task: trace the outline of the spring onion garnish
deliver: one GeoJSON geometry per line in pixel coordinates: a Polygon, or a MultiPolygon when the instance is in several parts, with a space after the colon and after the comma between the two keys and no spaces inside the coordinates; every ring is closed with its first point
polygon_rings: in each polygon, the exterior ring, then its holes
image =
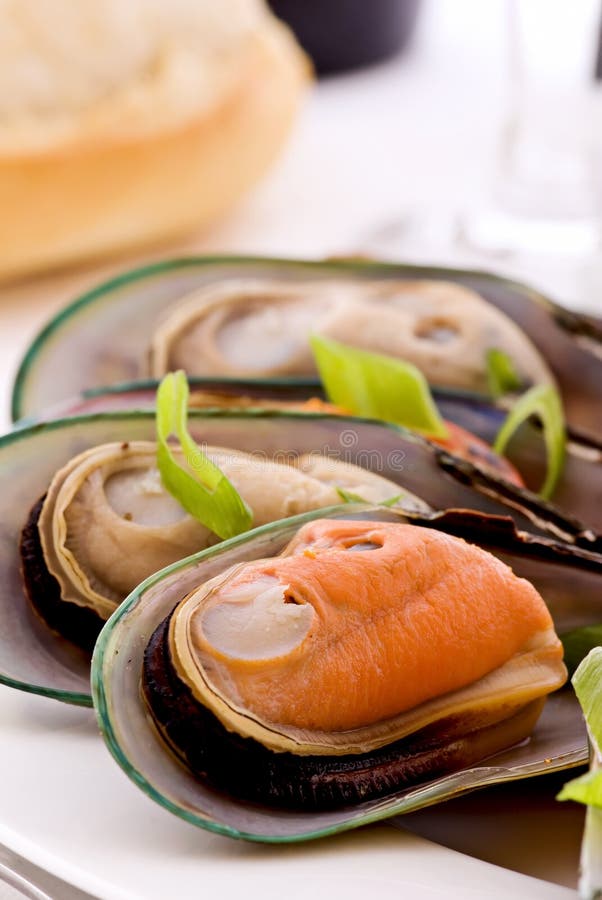
{"type": "Polygon", "coordinates": [[[591,748],[590,769],[588,773],[569,782],[565,785],[558,796],[558,800],[572,800],[588,805],[581,854],[581,874],[579,886],[580,897],[584,900],[592,900],[602,897],[602,646],[591,650],[579,666],[572,679],[573,685],[585,717],[591,748]]]}
{"type": "Polygon", "coordinates": [[[540,384],[531,388],[518,399],[508,415],[497,436],[493,446],[494,451],[502,456],[512,436],[522,423],[533,415],[540,419],[543,427],[543,437],[547,453],[547,469],[545,481],[539,492],[545,500],[551,496],[563,469],[566,445],[566,436],[561,399],[556,389],[551,384],[540,384]]]}
{"type": "Polygon", "coordinates": [[[345,503],[358,503],[365,504],[372,503],[372,505],[376,505],[384,507],[393,507],[399,503],[403,498],[410,496],[405,492],[401,492],[387,499],[380,501],[376,504],[372,501],[370,501],[353,492],[348,491],[340,487],[336,487],[336,491],[344,502],[345,503]]]}
{"type": "Polygon", "coordinates": [[[163,485],[185,510],[222,539],[227,539],[248,530],[252,525],[252,514],[248,506],[222,471],[209,459],[192,438],[187,427],[189,388],[184,372],[179,371],[165,376],[159,386],[156,399],[157,461],[163,485]],[[169,436],[177,438],[183,454],[184,465],[176,460],[172,444],[168,443],[169,436]]]}
{"type": "Polygon", "coordinates": [[[421,372],[412,364],[379,354],[357,349],[314,334],[310,340],[320,377],[329,400],[353,415],[378,419],[406,427],[432,437],[446,438],[448,434],[431,394],[427,381],[421,372]]]}
{"type": "Polygon", "coordinates": [[[487,374],[490,392],[493,398],[497,398],[509,393],[520,390],[522,386],[522,381],[510,356],[503,351],[497,348],[492,348],[486,351],[486,360],[487,374]]]}
{"type": "Polygon", "coordinates": [[[575,629],[560,635],[564,650],[564,662],[571,676],[582,661],[593,648],[598,647],[602,647],[602,624],[596,624],[575,629]]]}

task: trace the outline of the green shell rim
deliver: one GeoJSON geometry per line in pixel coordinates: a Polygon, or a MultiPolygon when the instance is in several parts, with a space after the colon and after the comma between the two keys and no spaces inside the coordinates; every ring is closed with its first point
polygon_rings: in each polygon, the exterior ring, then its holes
{"type": "MultiPolygon", "coordinates": [[[[347,423],[351,426],[358,423],[386,429],[418,442],[423,439],[399,426],[377,420],[345,416],[334,416],[327,413],[313,412],[253,409],[249,410],[221,410],[217,409],[197,410],[192,409],[189,414],[191,420],[220,419],[254,420],[259,419],[278,419],[323,420],[347,423]]],[[[12,431],[0,437],[0,450],[15,443],[35,437],[38,433],[80,426],[90,422],[105,421],[154,420],[156,413],[152,410],[116,410],[111,412],[101,412],[62,418],[45,422],[38,422],[12,431]]],[[[92,696],[83,692],[62,690],[26,682],[7,676],[0,672],[0,684],[25,692],[39,695],[74,705],[92,707],[92,696]]],[[[220,542],[216,547],[222,547],[225,542],[220,542]]],[[[251,532],[247,532],[238,537],[243,537],[251,532]]]]}
{"type": "MultiPolygon", "coordinates": [[[[463,277],[483,278],[500,285],[504,285],[546,307],[553,314],[561,315],[560,327],[566,327],[567,318],[575,322],[586,321],[579,314],[566,310],[538,291],[516,281],[484,271],[449,267],[435,267],[376,261],[365,261],[338,259],[316,261],[297,259],[228,255],[176,257],[132,269],[105,281],[78,297],[48,321],[33,340],[19,366],[13,385],[11,404],[11,418],[14,423],[23,417],[23,400],[28,378],[40,351],[48,339],[67,321],[75,314],[106,295],[129,284],[176,270],[213,265],[266,265],[290,267],[312,270],[327,269],[343,272],[370,272],[395,273],[425,277],[463,277]]],[[[264,383],[269,384],[272,379],[265,379],[264,383]]]]}
{"type": "MultiPolygon", "coordinates": [[[[239,385],[241,389],[271,388],[275,391],[288,388],[311,389],[321,389],[321,382],[318,377],[306,376],[263,378],[207,377],[189,376],[188,381],[191,390],[212,386],[219,390],[221,386],[228,387],[239,385]]],[[[83,400],[147,390],[156,390],[161,380],[160,378],[146,378],[138,380],[131,380],[120,382],[107,386],[101,386],[84,389],[79,396],[83,400]]],[[[481,394],[462,388],[450,388],[437,386],[432,389],[435,396],[475,403],[483,403],[497,408],[495,398],[485,394],[481,394]]],[[[258,396],[257,403],[259,408],[264,398],[258,396]]]]}
{"type": "MultiPolygon", "coordinates": [[[[251,388],[259,388],[269,385],[276,388],[297,387],[310,389],[320,385],[319,379],[311,377],[283,377],[266,379],[262,378],[206,377],[191,376],[188,380],[191,388],[199,388],[211,384],[220,384],[227,386],[239,384],[242,388],[243,384],[251,388]]],[[[146,378],[120,382],[107,386],[101,386],[84,389],[81,393],[81,397],[86,399],[100,397],[107,395],[127,393],[131,391],[142,390],[156,390],[161,380],[160,378],[146,378]]]]}
{"type": "MultiPolygon", "coordinates": [[[[191,391],[206,389],[218,391],[236,385],[241,391],[266,388],[272,390],[275,394],[288,388],[305,389],[308,393],[323,390],[320,381],[312,377],[283,377],[267,379],[261,378],[243,379],[231,377],[214,378],[210,377],[190,376],[188,382],[191,391]]],[[[63,419],[100,414],[103,410],[97,413],[83,411],[72,414],[67,412],[69,403],[84,403],[100,398],[115,397],[137,392],[156,391],[160,382],[159,378],[145,378],[138,380],[127,380],[107,386],[101,386],[84,389],[78,394],[59,402],[56,419],[63,419]]],[[[500,405],[490,396],[458,388],[434,387],[433,392],[435,402],[446,399],[460,401],[467,404],[487,406],[493,410],[504,413],[504,407],[500,405]]],[[[41,419],[37,413],[19,419],[12,424],[15,431],[56,420],[52,417],[41,419]]],[[[241,412],[270,414],[273,407],[263,406],[264,397],[258,396],[255,404],[241,408],[241,412]]],[[[105,413],[141,410],[145,410],[149,408],[132,406],[113,410],[104,410],[105,413]]],[[[224,413],[235,414],[236,407],[224,407],[224,413]]],[[[219,410],[219,406],[213,407],[199,407],[199,411],[219,410]]],[[[295,413],[294,409],[282,408],[283,413],[295,413]]],[[[298,410],[297,412],[309,415],[311,411],[298,410]]]]}
{"type": "MultiPolygon", "coordinates": [[[[58,414],[56,418],[40,418],[40,414],[34,413],[13,421],[13,428],[18,430],[32,427],[37,424],[45,424],[59,419],[64,420],[78,416],[91,416],[96,413],[79,412],[73,415],[64,411],[70,402],[78,403],[105,397],[117,396],[135,392],[156,391],[162,379],[147,377],[139,380],[130,380],[119,382],[106,386],[98,386],[85,389],[58,402],[57,406],[58,414]]],[[[209,385],[219,391],[219,386],[239,385],[243,390],[243,383],[250,389],[270,386],[276,391],[289,387],[310,389],[319,388],[320,384],[316,379],[311,378],[295,379],[280,378],[268,379],[206,378],[193,376],[188,379],[190,390],[199,389],[209,385]]],[[[241,408],[242,412],[259,411],[269,414],[270,410],[261,407],[264,398],[258,397],[256,406],[241,408]]],[[[105,410],[105,413],[131,412],[141,409],[148,412],[148,409],[133,406],[125,409],[105,410]]],[[[466,400],[485,400],[488,398],[466,393],[466,400]]],[[[191,411],[207,411],[215,408],[205,407],[196,409],[192,406],[191,411]]],[[[234,414],[236,410],[233,406],[223,410],[234,414]]],[[[281,410],[285,412],[294,412],[294,410],[281,410]]]]}
{"type": "MultiPolygon", "coordinates": [[[[202,816],[169,799],[151,784],[143,774],[133,766],[123,751],[113,728],[103,674],[106,660],[110,660],[110,645],[114,632],[123,618],[133,611],[147,590],[168,576],[217,552],[223,552],[287,525],[301,525],[322,516],[373,510],[374,506],[348,504],[312,511],[264,525],[183,559],[150,576],[133,591],[113,614],[102,629],[94,649],[91,671],[91,690],[99,729],[112,756],[124,772],[147,796],[168,811],[191,824],[213,833],[232,838],[265,844],[281,844],[300,843],[338,834],[387,819],[412,809],[404,809],[404,800],[400,799],[385,809],[377,807],[354,816],[350,809],[350,819],[300,834],[282,835],[250,833],[202,816]]],[[[506,768],[503,775],[499,771],[493,781],[484,777],[482,784],[463,789],[459,787],[444,799],[460,795],[478,787],[520,780],[526,777],[535,777],[543,772],[521,774],[506,768]]],[[[555,765],[548,765],[545,774],[582,765],[587,759],[562,763],[562,757],[558,757],[555,765]]]]}

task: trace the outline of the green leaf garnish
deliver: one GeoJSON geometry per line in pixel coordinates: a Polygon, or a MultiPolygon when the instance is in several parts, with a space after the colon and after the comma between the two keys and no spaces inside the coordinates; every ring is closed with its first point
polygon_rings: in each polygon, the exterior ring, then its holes
{"type": "Polygon", "coordinates": [[[513,361],[509,355],[503,351],[497,348],[492,348],[486,351],[486,359],[487,375],[490,392],[493,398],[497,398],[507,393],[520,390],[522,386],[522,381],[513,361]]]}
{"type": "Polygon", "coordinates": [[[593,648],[580,664],[572,678],[572,683],[584,715],[592,748],[592,769],[585,775],[574,779],[565,784],[558,796],[559,800],[572,800],[602,808],[602,771],[599,767],[602,761],[602,647],[593,648]]]}
{"type": "Polygon", "coordinates": [[[588,805],[581,854],[581,876],[579,885],[581,897],[593,900],[602,896],[602,694],[602,646],[591,650],[579,666],[572,679],[573,685],[584,714],[591,745],[590,771],[586,774],[570,781],[563,787],[557,798],[561,800],[572,800],[588,805]]]}
{"type": "Polygon", "coordinates": [[[548,499],[552,494],[563,469],[566,447],[566,436],[562,403],[558,392],[551,384],[541,384],[531,388],[518,399],[509,413],[497,436],[493,446],[494,451],[502,455],[514,433],[524,421],[535,415],[542,421],[543,435],[547,453],[547,469],[545,481],[539,492],[543,498],[548,499]]]}
{"type": "Polygon", "coordinates": [[[585,774],[568,782],[561,790],[556,798],[561,801],[570,800],[602,809],[602,770],[591,770],[585,774]]]}
{"type": "Polygon", "coordinates": [[[385,500],[379,501],[376,504],[374,501],[370,501],[357,494],[340,487],[336,487],[336,491],[345,503],[359,503],[376,505],[389,508],[394,506],[405,497],[411,496],[405,492],[401,492],[385,500]]]}
{"type": "Polygon", "coordinates": [[[602,647],[593,648],[579,666],[572,678],[572,683],[583,712],[592,744],[599,756],[602,748],[602,647]]]}
{"type": "Polygon", "coordinates": [[[596,624],[575,629],[560,635],[564,650],[564,661],[571,677],[581,662],[594,647],[602,646],[602,624],[596,624]]]}
{"type": "Polygon", "coordinates": [[[429,386],[424,376],[414,365],[379,354],[357,349],[314,334],[310,340],[320,377],[329,400],[353,415],[378,419],[406,427],[431,437],[447,438],[448,433],[431,394],[429,386]]]}
{"type": "Polygon", "coordinates": [[[248,506],[225,475],[205,454],[190,435],[187,425],[189,388],[184,372],[179,371],[165,376],[158,387],[156,400],[157,462],[163,485],[185,510],[223,540],[249,530],[252,524],[252,513],[248,506]],[[179,463],[168,440],[170,436],[177,438],[184,456],[185,465],[179,463]]]}
{"type": "Polygon", "coordinates": [[[365,504],[369,502],[366,499],[357,494],[337,486],[336,490],[339,495],[344,503],[360,503],[365,504]]]}
{"type": "Polygon", "coordinates": [[[385,500],[380,501],[379,505],[385,507],[391,508],[395,506],[403,500],[406,495],[402,492],[385,500]]]}

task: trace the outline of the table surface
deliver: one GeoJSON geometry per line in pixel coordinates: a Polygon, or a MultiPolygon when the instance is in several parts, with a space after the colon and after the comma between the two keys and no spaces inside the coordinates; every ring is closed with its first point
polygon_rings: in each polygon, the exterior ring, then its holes
{"type": "MultiPolygon", "coordinates": [[[[277,849],[245,845],[199,832],[155,806],[137,791],[114,765],[98,736],[92,713],[1,688],[0,693],[0,765],[9,778],[0,793],[0,841],[34,862],[103,897],[168,896],[175,871],[182,899],[213,887],[223,896],[280,897],[284,881],[288,897],[306,896],[308,889],[354,898],[376,891],[383,897],[398,897],[401,886],[414,898],[574,898],[582,815],[579,809],[553,801],[558,782],[538,781],[488,791],[409,816],[403,830],[380,826],[304,846],[277,849]]],[[[449,228],[455,212],[486,194],[503,90],[503,77],[497,35],[502,11],[501,0],[429,0],[412,53],[375,68],[322,82],[310,98],[287,152],[266,181],[230,217],[210,232],[149,253],[0,287],[0,421],[7,429],[10,387],[17,363],[29,341],[49,316],[90,285],[134,263],[192,252],[231,252],[310,257],[366,252],[413,261],[472,263],[449,243],[449,228]],[[426,222],[430,237],[423,247],[416,235],[424,234],[426,222]]],[[[600,295],[582,293],[573,271],[560,273],[533,269],[532,280],[570,304],[601,312],[600,295]]]]}

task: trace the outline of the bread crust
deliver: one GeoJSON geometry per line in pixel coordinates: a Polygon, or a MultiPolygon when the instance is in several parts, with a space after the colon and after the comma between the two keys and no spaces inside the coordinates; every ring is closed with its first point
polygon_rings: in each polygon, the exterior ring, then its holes
{"type": "Polygon", "coordinates": [[[308,62],[288,32],[275,21],[270,21],[248,40],[247,50],[239,60],[240,72],[231,89],[210,109],[166,131],[148,129],[138,137],[116,133],[92,137],[83,132],[68,144],[21,156],[0,154],[0,279],[76,261],[101,257],[111,252],[154,243],[206,225],[226,211],[265,171],[282,146],[296,114],[309,74],[308,62]]]}

